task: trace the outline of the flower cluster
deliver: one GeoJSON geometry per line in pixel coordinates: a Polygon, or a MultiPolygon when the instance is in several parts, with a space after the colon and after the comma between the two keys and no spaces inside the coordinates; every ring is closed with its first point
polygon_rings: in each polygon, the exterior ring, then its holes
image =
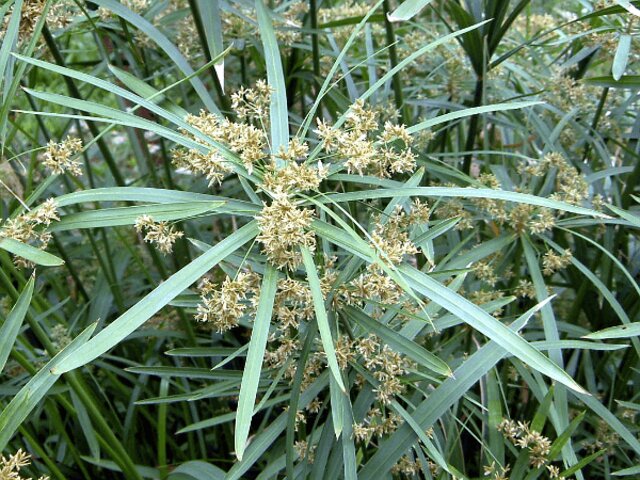
{"type": "Polygon", "coordinates": [[[565,249],[561,254],[558,254],[552,250],[548,250],[545,254],[542,262],[543,268],[543,273],[548,276],[552,275],[558,271],[563,269],[567,267],[571,262],[572,258],[572,253],[569,249],[565,249]]]}
{"type": "Polygon", "coordinates": [[[304,246],[314,251],[316,243],[314,232],[308,230],[314,218],[313,210],[298,208],[288,197],[280,197],[274,199],[270,205],[264,207],[257,219],[260,231],[257,239],[261,242],[263,251],[271,263],[280,269],[286,268],[292,270],[298,267],[302,262],[302,256],[299,247],[304,246]]]}
{"type": "MultiPolygon", "coordinates": [[[[338,291],[340,295],[338,301],[342,301],[349,305],[355,305],[364,306],[365,303],[374,302],[381,304],[381,307],[388,305],[394,305],[398,304],[403,294],[402,289],[387,275],[376,266],[370,266],[355,278],[346,284],[338,287],[338,291]]],[[[384,308],[376,308],[372,313],[372,317],[380,317],[384,312],[384,308]]]]}
{"type": "MultiPolygon", "coordinates": [[[[29,0],[22,3],[21,16],[18,34],[18,43],[22,44],[31,40],[48,2],[45,0],[29,0]]],[[[46,21],[50,28],[64,28],[69,25],[76,11],[73,2],[61,0],[53,3],[47,10],[46,21]]],[[[0,27],[0,39],[2,39],[8,30],[8,25],[13,12],[13,7],[11,7],[2,20],[0,27]]]]}
{"type": "Polygon", "coordinates": [[[367,413],[363,422],[357,423],[353,425],[354,436],[358,441],[367,442],[373,437],[381,438],[394,432],[403,421],[401,417],[394,413],[383,413],[378,407],[372,407],[367,413]]]}
{"type": "Polygon", "coordinates": [[[474,266],[474,272],[477,278],[481,280],[487,284],[492,287],[496,285],[498,278],[493,267],[489,262],[485,261],[478,261],[474,266]]]}
{"type": "Polygon", "coordinates": [[[314,191],[318,189],[322,181],[328,174],[328,169],[319,161],[317,168],[304,163],[299,163],[296,161],[300,159],[305,160],[308,150],[308,145],[295,138],[290,141],[286,151],[281,150],[277,156],[273,158],[270,164],[266,167],[262,185],[262,189],[266,191],[273,197],[280,197],[294,194],[298,192],[310,191],[314,191]],[[278,168],[277,158],[286,161],[284,166],[278,168]]]}
{"type": "Polygon", "coordinates": [[[445,219],[458,218],[455,228],[460,231],[467,230],[474,228],[474,219],[472,214],[459,199],[452,199],[441,202],[436,211],[437,215],[439,219],[445,219]]]}
{"type": "Polygon", "coordinates": [[[83,149],[82,141],[79,138],[68,136],[64,141],[57,143],[52,140],[48,142],[46,151],[43,156],[43,164],[55,174],[61,174],[68,172],[75,176],[81,176],[82,172],[80,163],[72,158],[83,149]]]}
{"type": "MultiPolygon", "coordinates": [[[[250,121],[254,120],[260,122],[266,122],[268,118],[269,114],[270,101],[273,90],[263,79],[257,81],[255,87],[251,88],[242,87],[236,92],[231,95],[232,107],[239,119],[245,121],[250,121]]],[[[268,125],[263,124],[264,128],[268,125]]]]}
{"type": "Polygon", "coordinates": [[[536,297],[536,293],[535,288],[532,282],[528,280],[524,279],[520,279],[514,291],[514,293],[517,297],[534,299],[536,297]]]}
{"type": "MultiPolygon", "coordinates": [[[[269,368],[276,369],[288,365],[284,377],[292,381],[295,374],[295,362],[288,361],[299,352],[300,345],[297,338],[302,323],[311,321],[315,315],[311,291],[306,283],[290,278],[280,278],[278,282],[277,291],[274,304],[274,322],[275,328],[269,337],[269,346],[265,356],[265,363],[269,368]]],[[[305,366],[302,383],[303,389],[309,386],[323,370],[326,364],[324,356],[321,352],[317,351],[311,354],[305,366]]],[[[326,264],[324,273],[320,279],[323,295],[327,295],[335,278],[335,273],[331,268],[331,261],[326,264]]],[[[318,413],[313,411],[314,407],[310,407],[312,413],[318,413]]]]}
{"type": "Polygon", "coordinates": [[[406,214],[402,207],[398,206],[390,216],[383,223],[380,218],[375,224],[375,227],[371,235],[373,247],[382,251],[382,259],[394,264],[399,264],[406,255],[414,255],[419,251],[410,239],[408,229],[410,225],[424,223],[429,220],[430,212],[426,205],[416,201],[413,206],[409,214],[406,214]]]}
{"type": "Polygon", "coordinates": [[[504,466],[496,465],[495,460],[489,465],[485,465],[483,468],[483,472],[485,477],[489,477],[493,480],[509,480],[508,474],[510,467],[508,464],[504,466]]]}
{"type": "Polygon", "coordinates": [[[247,308],[253,305],[248,302],[249,297],[253,299],[258,297],[259,279],[255,273],[244,273],[240,272],[234,280],[227,276],[221,285],[217,286],[207,278],[203,279],[199,286],[201,301],[197,308],[196,320],[210,323],[217,332],[222,333],[237,326],[241,317],[251,311],[247,308]]]}
{"type": "Polygon", "coordinates": [[[360,175],[372,175],[382,178],[390,178],[393,174],[412,173],[416,167],[416,158],[410,147],[412,143],[412,138],[404,126],[386,122],[381,132],[375,110],[366,108],[362,100],[357,100],[351,107],[346,116],[345,128],[335,128],[320,120],[316,131],[322,141],[323,147],[326,153],[344,162],[349,173],[356,172],[360,175]]]}
{"type": "MultiPolygon", "coordinates": [[[[544,207],[520,203],[510,207],[508,203],[504,201],[484,198],[471,199],[472,204],[481,212],[487,214],[487,221],[498,226],[511,229],[520,234],[527,232],[531,234],[540,234],[551,230],[556,224],[557,218],[563,214],[544,207]]],[[[588,183],[576,168],[571,165],[562,155],[554,152],[546,154],[540,161],[530,161],[519,166],[518,170],[521,175],[531,177],[535,183],[535,177],[550,176],[555,182],[555,193],[548,198],[572,204],[579,205],[589,196],[588,183]]],[[[473,229],[473,215],[468,211],[460,200],[454,199],[443,202],[437,212],[440,218],[461,217],[456,226],[458,230],[473,229]]],[[[477,179],[485,188],[500,189],[500,183],[493,174],[482,174],[477,179]]],[[[594,203],[598,201],[598,197],[594,197],[594,203]]],[[[518,187],[515,191],[523,191],[518,187]]]]}
{"type": "Polygon", "coordinates": [[[391,468],[391,473],[396,474],[400,474],[408,478],[415,478],[415,476],[420,474],[422,470],[422,462],[418,459],[412,459],[407,455],[403,455],[397,463],[391,468]]]}
{"type": "MultiPolygon", "coordinates": [[[[59,221],[56,204],[54,199],[49,199],[42,204],[37,208],[19,215],[12,219],[7,220],[5,224],[0,230],[0,238],[9,238],[23,243],[27,243],[42,249],[46,248],[51,239],[51,233],[46,230],[52,221],[59,221]]],[[[20,260],[18,262],[25,267],[31,264],[20,260]]]]}
{"type": "Polygon", "coordinates": [[[613,453],[617,448],[620,441],[620,437],[618,433],[612,430],[606,420],[602,419],[598,419],[595,429],[593,440],[587,443],[587,449],[593,453],[604,449],[609,453],[613,453]]]}
{"type": "MultiPolygon", "coordinates": [[[[318,19],[320,24],[328,23],[334,21],[342,20],[346,18],[362,17],[368,13],[372,6],[370,2],[351,0],[353,1],[342,2],[331,6],[325,7],[325,3],[322,4],[324,8],[320,8],[318,12],[318,19]]],[[[352,23],[332,28],[332,34],[338,42],[342,43],[346,41],[352,33],[355,27],[352,23]]],[[[371,24],[372,32],[374,36],[380,36],[384,34],[384,28],[376,22],[371,24]]]]}
{"type": "MultiPolygon", "coordinates": [[[[499,223],[503,223],[508,220],[508,210],[504,201],[486,198],[479,198],[471,200],[476,207],[486,212],[492,220],[499,223]]],[[[478,182],[483,185],[484,188],[490,188],[498,191],[501,187],[500,183],[495,175],[484,173],[478,177],[478,182]]]]}
{"type": "Polygon", "coordinates": [[[529,462],[535,469],[544,466],[549,460],[548,455],[551,448],[551,441],[540,433],[534,430],[531,430],[527,422],[518,422],[508,419],[503,419],[498,426],[498,430],[512,443],[520,448],[529,450],[529,462]]]}
{"type": "MultiPolygon", "coordinates": [[[[268,140],[265,133],[268,124],[271,89],[265,81],[258,81],[255,88],[242,88],[232,96],[232,105],[240,121],[236,122],[202,110],[198,115],[189,114],[185,119],[187,123],[215,142],[237,155],[245,168],[251,174],[256,166],[260,164],[268,158],[267,150],[268,140]]],[[[209,180],[209,185],[220,184],[226,175],[232,171],[232,162],[223,155],[218,147],[213,147],[192,133],[183,129],[182,133],[193,141],[202,144],[202,148],[181,148],[174,150],[173,160],[177,166],[202,174],[209,180]]]]}
{"type": "MultiPolygon", "coordinates": [[[[11,455],[7,458],[1,455],[0,456],[0,480],[32,480],[31,476],[29,478],[21,476],[20,472],[23,467],[30,465],[31,456],[20,448],[16,453],[11,455]]],[[[42,476],[37,480],[48,480],[49,476],[42,476]]]]}
{"type": "Polygon", "coordinates": [[[309,463],[313,463],[315,459],[315,454],[316,446],[312,445],[310,446],[306,440],[300,440],[295,442],[294,446],[294,450],[298,456],[298,457],[302,459],[306,459],[309,463]]]}
{"type": "Polygon", "coordinates": [[[172,252],[175,241],[179,238],[183,237],[184,233],[178,230],[164,221],[156,222],[150,215],[142,215],[136,219],[135,228],[138,233],[142,233],[146,234],[143,238],[145,242],[155,244],[160,251],[165,254],[172,252]]]}
{"type": "MultiPolygon", "coordinates": [[[[198,116],[190,114],[185,118],[186,122],[200,131],[205,135],[237,155],[246,169],[251,173],[255,165],[266,157],[265,149],[267,142],[264,131],[250,124],[234,122],[219,117],[203,110],[198,116]]],[[[225,174],[230,171],[229,162],[218,151],[212,151],[211,145],[203,145],[203,149],[179,149],[174,152],[174,162],[179,166],[204,174],[211,184],[221,182],[225,174]]],[[[189,132],[183,131],[183,133],[194,141],[201,142],[201,140],[189,132]]]]}
{"type": "Polygon", "coordinates": [[[400,380],[402,376],[406,375],[412,366],[411,362],[381,342],[379,338],[371,334],[367,336],[352,340],[346,336],[340,337],[336,346],[336,353],[339,365],[342,369],[346,369],[350,361],[354,360],[360,355],[361,363],[374,378],[379,382],[374,390],[377,400],[384,405],[390,404],[394,397],[405,391],[405,386],[400,380]]]}
{"type": "MultiPolygon", "coordinates": [[[[387,306],[401,305],[404,311],[411,313],[418,309],[414,303],[409,301],[402,301],[404,290],[376,264],[370,264],[365,270],[350,281],[337,287],[336,302],[357,306],[362,306],[373,301],[377,305],[369,314],[375,318],[379,317],[384,313],[387,306]]],[[[419,225],[427,221],[430,215],[430,211],[427,205],[415,200],[407,214],[402,208],[396,208],[390,216],[374,218],[371,246],[380,251],[379,258],[390,265],[397,265],[408,255],[414,255],[419,251],[410,239],[409,226],[419,225]]]]}
{"type": "Polygon", "coordinates": [[[555,69],[546,84],[546,97],[549,102],[557,106],[564,111],[568,111],[574,108],[579,108],[584,111],[588,111],[593,109],[593,99],[597,92],[594,88],[589,86],[582,82],[578,82],[567,70],[555,69]]]}

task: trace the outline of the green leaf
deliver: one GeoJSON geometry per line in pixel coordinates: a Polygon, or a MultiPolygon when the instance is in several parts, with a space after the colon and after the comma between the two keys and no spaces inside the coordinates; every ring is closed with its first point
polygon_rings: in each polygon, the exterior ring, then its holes
{"type": "Polygon", "coordinates": [[[619,208],[612,205],[606,205],[608,208],[621,217],[626,220],[635,227],[640,228],[640,216],[632,214],[632,213],[619,208]]]}
{"type": "Polygon", "coordinates": [[[632,36],[628,34],[624,34],[620,36],[619,41],[613,61],[612,68],[612,74],[613,78],[617,83],[622,77],[627,67],[631,45],[632,36]]]}
{"type": "Polygon", "coordinates": [[[597,211],[534,195],[510,191],[468,187],[416,187],[414,188],[385,189],[369,190],[332,194],[316,199],[318,203],[326,203],[331,202],[340,203],[344,202],[403,196],[457,198],[485,198],[508,201],[522,204],[526,204],[600,218],[611,218],[605,214],[597,211]]]}
{"type": "Polygon", "coordinates": [[[37,265],[46,266],[60,266],[65,263],[63,260],[56,256],[39,249],[32,246],[10,238],[2,238],[0,241],[0,248],[1,248],[23,258],[32,262],[37,265]]]}
{"type": "Polygon", "coordinates": [[[79,212],[62,216],[60,221],[52,224],[48,231],[56,232],[77,229],[133,225],[141,215],[150,215],[154,221],[172,221],[209,215],[225,203],[221,202],[182,202],[180,203],[167,203],[155,205],[109,208],[79,212]]]}
{"type": "Polygon", "coordinates": [[[603,449],[588,456],[584,458],[574,465],[567,469],[561,472],[559,478],[568,478],[570,477],[583,468],[595,460],[599,457],[606,453],[607,449],[603,449]]]}
{"type": "Polygon", "coordinates": [[[640,475],[640,466],[633,466],[635,467],[631,467],[613,472],[612,471],[611,475],[616,476],[623,476],[640,475]]]}
{"type": "Polygon", "coordinates": [[[64,207],[78,204],[96,202],[129,202],[162,203],[205,202],[224,202],[221,211],[228,211],[238,214],[259,212],[261,208],[249,202],[200,193],[151,188],[131,187],[110,187],[84,190],[58,196],[55,200],[58,207],[64,207]]]}
{"type": "MultiPolygon", "coordinates": [[[[133,12],[120,3],[113,0],[95,0],[94,3],[111,11],[127,21],[145,34],[159,46],[171,59],[175,64],[187,77],[194,73],[193,69],[177,47],[159,30],[151,23],[141,16],[133,12]]],[[[201,80],[196,77],[192,77],[189,81],[200,98],[209,111],[216,114],[221,115],[219,110],[201,80]]]]}
{"type": "Polygon", "coordinates": [[[89,338],[98,323],[93,323],[74,339],[29,380],[12,399],[0,415],[0,451],[4,450],[14,433],[51,388],[62,373],[58,368],[62,363],[71,358],[86,345],[89,338]]]}
{"type": "Polygon", "coordinates": [[[632,14],[638,16],[640,16],[640,9],[639,9],[628,0],[615,0],[615,2],[627,11],[632,14]]]}
{"type": "Polygon", "coordinates": [[[8,315],[6,319],[0,328],[0,373],[2,372],[12,349],[29,308],[34,288],[35,278],[32,276],[25,286],[16,303],[8,315]]]}
{"type": "Polygon", "coordinates": [[[585,82],[591,85],[602,87],[615,88],[626,88],[635,89],[640,88],[640,75],[629,75],[625,76],[622,76],[617,80],[612,76],[589,77],[584,79],[585,82]]]}
{"type": "Polygon", "coordinates": [[[160,94],[158,90],[126,71],[118,68],[112,65],[108,65],[109,70],[113,73],[116,78],[136,94],[145,99],[149,99],[155,103],[160,104],[165,103],[165,109],[181,118],[185,118],[187,116],[188,112],[182,108],[172,103],[168,103],[165,94],[160,94]]]}
{"type": "Polygon", "coordinates": [[[171,471],[167,478],[169,480],[199,480],[203,479],[214,480],[224,480],[226,475],[224,471],[214,465],[201,461],[196,460],[192,461],[189,461],[180,465],[171,471]]]}
{"type": "Polygon", "coordinates": [[[542,104],[544,102],[534,101],[526,101],[524,102],[518,102],[504,103],[475,107],[469,108],[452,112],[435,117],[412,126],[407,129],[409,133],[413,134],[423,130],[452,120],[485,113],[496,112],[520,109],[542,104]]]}
{"type": "MultiPolygon", "coordinates": [[[[283,412],[264,429],[254,437],[247,447],[244,455],[242,461],[236,462],[227,474],[226,480],[238,480],[242,479],[244,474],[276,440],[286,428],[288,412],[283,412]]],[[[317,396],[320,391],[326,387],[329,378],[325,375],[321,374],[319,378],[304,392],[300,395],[299,409],[304,408],[311,400],[317,396]]]]}
{"type": "Polygon", "coordinates": [[[315,313],[322,343],[332,375],[343,394],[346,391],[338,364],[334,345],[330,327],[324,303],[325,301],[322,293],[320,281],[312,255],[308,248],[303,246],[301,249],[304,266],[306,271],[310,289],[312,294],[315,313]]]}
{"type": "Polygon", "coordinates": [[[256,398],[269,331],[277,285],[278,276],[277,271],[273,266],[267,265],[260,289],[260,296],[250,341],[241,385],[236,420],[235,437],[235,451],[237,458],[241,461],[245,449],[254,411],[256,398]]]}
{"type": "Polygon", "coordinates": [[[580,412],[571,422],[567,427],[557,438],[553,443],[549,452],[548,457],[551,461],[555,460],[562,450],[564,446],[568,444],[574,431],[576,430],[584,418],[586,412],[580,412]]]}
{"type": "Polygon", "coordinates": [[[409,20],[415,16],[424,8],[432,2],[432,0],[406,0],[392,12],[388,16],[389,21],[393,22],[397,22],[409,20]]]}
{"type": "Polygon", "coordinates": [[[382,323],[373,319],[361,310],[350,306],[345,307],[345,314],[358,323],[364,328],[366,332],[371,332],[378,336],[388,345],[397,352],[405,355],[424,367],[441,375],[450,376],[452,372],[448,365],[441,359],[418,344],[404,337],[382,323]]]}
{"type": "MultiPolygon", "coordinates": [[[[477,330],[493,340],[532,368],[563,384],[579,393],[587,393],[575,380],[555,363],[518,335],[479,307],[460,295],[454,292],[422,272],[408,265],[403,265],[398,268],[405,276],[413,281],[414,288],[433,301],[452,313],[477,330]]],[[[549,297],[538,305],[546,305],[553,297],[549,297]]]]}
{"type": "Polygon", "coordinates": [[[583,337],[584,338],[596,340],[634,337],[636,336],[640,336],[640,322],[635,322],[613,327],[611,327],[595,332],[589,334],[583,337]]]}
{"type": "MultiPolygon", "coordinates": [[[[17,42],[22,11],[23,0],[16,0],[13,6],[13,11],[3,34],[2,43],[0,47],[0,86],[4,85],[2,99],[6,99],[7,90],[12,81],[12,68],[9,61],[11,50],[17,42]]],[[[4,12],[10,7],[11,2],[7,2],[2,8],[4,12]]]]}
{"type": "Polygon", "coordinates": [[[115,320],[74,353],[73,357],[67,358],[56,365],[56,371],[62,373],[78,368],[90,362],[106,352],[122,341],[188,287],[222,260],[251,240],[258,234],[258,224],[254,221],[242,227],[167,279],[122,315],[115,320]]]}
{"type": "Polygon", "coordinates": [[[155,103],[154,96],[162,98],[161,93],[167,89],[151,94],[151,87],[141,87],[142,82],[129,75],[126,79],[137,87],[133,91],[140,90],[144,93],[150,93],[149,98],[144,98],[109,82],[79,71],[25,56],[14,54],[21,61],[95,86],[107,92],[113,93],[138,105],[129,111],[125,112],[93,102],[59,95],[33,91],[25,89],[29,94],[41,99],[79,110],[90,112],[113,119],[114,123],[118,123],[136,128],[147,129],[172,140],[182,145],[205,151],[206,147],[188,138],[158,124],[131,113],[139,107],[143,107],[190,133],[204,144],[212,145],[226,159],[233,164],[238,162],[237,157],[224,146],[212,139],[194,126],[187,123],[184,117],[184,110],[177,108],[165,109],[155,103]]]}
{"type": "MultiPolygon", "coordinates": [[[[220,12],[219,0],[198,0],[198,7],[200,11],[205,35],[210,56],[213,59],[223,52],[223,30],[220,12]]],[[[224,90],[224,58],[217,63],[215,63],[214,68],[222,90],[224,90]]]]}
{"type": "MultiPolygon", "coordinates": [[[[289,137],[289,128],[286,89],[281,57],[277,41],[270,16],[263,0],[255,0],[259,29],[264,51],[264,56],[267,72],[267,80],[269,85],[273,90],[271,97],[270,110],[271,150],[275,154],[281,149],[287,149],[289,137]]],[[[279,159],[280,165],[283,161],[279,159]]]]}

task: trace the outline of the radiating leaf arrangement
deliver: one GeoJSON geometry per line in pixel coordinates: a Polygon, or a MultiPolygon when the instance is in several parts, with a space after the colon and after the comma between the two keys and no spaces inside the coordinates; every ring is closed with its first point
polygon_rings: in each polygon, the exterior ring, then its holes
{"type": "Polygon", "coordinates": [[[304,1],[9,0],[0,6],[0,363],[0,478],[253,479],[397,478],[458,479],[610,478],[637,475],[640,356],[639,213],[637,2],[448,0],[304,1]]]}

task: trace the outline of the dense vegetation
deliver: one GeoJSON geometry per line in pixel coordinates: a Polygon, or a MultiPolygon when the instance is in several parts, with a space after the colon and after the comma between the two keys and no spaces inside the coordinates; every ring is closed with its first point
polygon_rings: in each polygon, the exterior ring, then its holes
{"type": "Polygon", "coordinates": [[[380,0],[374,2],[342,0],[2,0],[0,11],[0,431],[0,479],[338,479],[418,478],[435,479],[640,478],[640,247],[640,131],[637,38],[638,4],[621,0],[380,0]]]}

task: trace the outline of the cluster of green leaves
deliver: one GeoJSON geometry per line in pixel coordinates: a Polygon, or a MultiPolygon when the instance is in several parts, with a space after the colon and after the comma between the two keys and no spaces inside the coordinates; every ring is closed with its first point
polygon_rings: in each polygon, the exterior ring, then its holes
{"type": "Polygon", "coordinates": [[[35,460],[27,471],[56,478],[198,479],[209,478],[476,478],[497,476],[508,464],[510,479],[547,478],[550,471],[530,466],[528,449],[514,445],[497,430],[503,417],[525,422],[552,441],[547,458],[564,479],[638,475],[640,390],[640,305],[637,195],[640,176],[635,39],[636,2],[569,2],[556,12],[553,2],[518,0],[382,0],[350,10],[352,2],[312,0],[294,24],[286,14],[297,2],[225,1],[8,0],[0,8],[0,229],[53,196],[61,218],[50,225],[52,240],[47,250],[0,235],[0,450],[6,454],[26,448],[35,460]],[[260,251],[257,218],[269,198],[261,187],[262,171],[248,172],[234,153],[185,122],[185,115],[203,110],[233,119],[228,95],[265,77],[273,90],[267,136],[274,154],[295,135],[310,142],[309,164],[324,160],[314,126],[316,117],[340,126],[356,99],[400,119],[415,137],[430,131],[433,140],[416,148],[418,172],[384,179],[348,173],[335,162],[319,191],[298,198],[318,215],[311,228],[317,239],[317,253],[302,247],[303,265],[295,272],[278,271],[260,251]],[[403,380],[406,390],[387,406],[404,422],[392,433],[363,443],[352,433],[375,402],[376,379],[355,359],[343,370],[338,363],[339,337],[363,338],[370,334],[415,365],[403,380]],[[194,287],[206,273],[234,275],[248,266],[262,277],[256,309],[234,329],[220,335],[192,320],[199,300],[194,287]],[[309,288],[316,317],[298,331],[299,351],[290,359],[293,377],[265,368],[278,280],[291,275],[309,288]],[[419,254],[395,266],[371,240],[374,214],[388,217],[417,198],[430,203],[434,217],[410,229],[419,254]],[[379,305],[373,297],[353,306],[331,301],[343,286],[372,264],[393,281],[411,305],[379,305]],[[558,151],[587,183],[590,199],[580,204],[562,202],[554,178],[530,179],[518,168],[558,151]],[[235,167],[219,187],[172,165],[173,147],[218,152],[235,167]],[[50,175],[40,161],[46,142],[63,140],[69,133],[83,138],[83,176],[50,175]],[[508,211],[523,205],[555,211],[555,227],[542,233],[519,230],[482,210],[480,201],[500,202],[508,211]],[[166,257],[133,233],[141,214],[174,224],[186,233],[166,257]],[[542,253],[573,251],[568,267],[550,276],[542,275],[542,253]],[[303,390],[305,366],[314,352],[323,352],[327,367],[303,390]],[[499,278],[488,286],[473,270],[479,263],[490,263],[499,278]],[[330,256],[337,278],[326,296],[320,279],[330,256]],[[574,91],[553,90],[558,70],[574,91]],[[478,172],[495,176],[501,188],[486,188],[478,172]],[[533,295],[515,297],[518,284],[529,281],[533,295]],[[416,468],[412,474],[396,469],[403,457],[416,468]],[[315,413],[304,409],[316,398],[323,406],[315,413]],[[17,267],[16,257],[30,261],[32,268],[17,267]],[[55,23],[62,10],[72,21],[55,23]],[[477,301],[476,292],[491,294],[489,300],[477,301]],[[454,200],[462,210],[447,214],[454,200]],[[301,455],[301,441],[314,457],[301,455]],[[459,228],[463,216],[473,229],[459,228]]]}

